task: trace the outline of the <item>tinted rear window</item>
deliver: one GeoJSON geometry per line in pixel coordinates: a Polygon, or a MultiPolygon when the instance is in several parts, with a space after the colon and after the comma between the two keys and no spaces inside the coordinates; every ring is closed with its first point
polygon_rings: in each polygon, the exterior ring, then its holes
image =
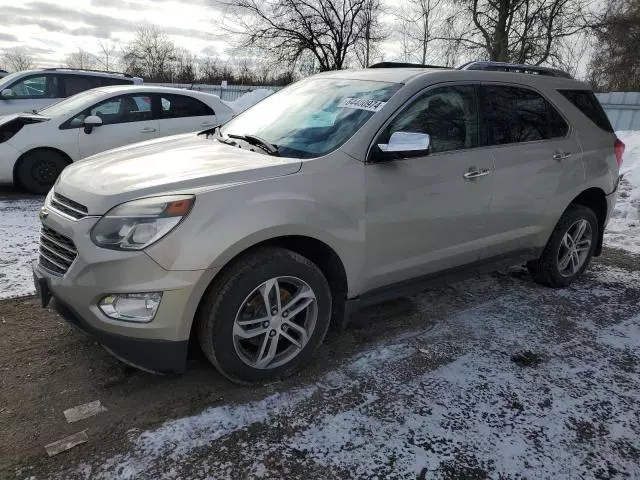
{"type": "Polygon", "coordinates": [[[610,132],[614,131],[608,118],[603,108],[593,93],[588,90],[560,90],[558,91],[585,115],[598,126],[604,130],[610,132]]]}
{"type": "Polygon", "coordinates": [[[102,86],[123,85],[129,85],[133,84],[133,79],[123,78],[101,77],[102,85],[102,86]]]}
{"type": "Polygon", "coordinates": [[[566,136],[569,127],[562,117],[546,99],[535,91],[519,87],[496,85],[488,85],[483,87],[482,102],[486,133],[486,142],[491,145],[496,145],[544,140],[566,136]]]}

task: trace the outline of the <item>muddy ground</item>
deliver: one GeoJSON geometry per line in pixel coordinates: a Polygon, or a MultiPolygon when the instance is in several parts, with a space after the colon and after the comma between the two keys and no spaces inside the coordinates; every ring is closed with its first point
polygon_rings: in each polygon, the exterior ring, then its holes
{"type": "Polygon", "coordinates": [[[358,312],[345,332],[330,335],[311,367],[282,383],[244,388],[225,381],[196,350],[190,357],[187,373],[181,376],[153,376],[124,366],[88,337],[69,326],[51,310],[42,310],[34,297],[0,301],[0,478],[417,478],[476,479],[487,478],[640,478],[640,257],[608,248],[583,279],[567,291],[550,290],[534,284],[522,269],[517,268],[478,277],[358,312]],[[52,458],[46,456],[44,445],[86,428],[90,442],[52,458]],[[64,409],[99,399],[108,411],[70,425],[63,416],[64,409]]]}

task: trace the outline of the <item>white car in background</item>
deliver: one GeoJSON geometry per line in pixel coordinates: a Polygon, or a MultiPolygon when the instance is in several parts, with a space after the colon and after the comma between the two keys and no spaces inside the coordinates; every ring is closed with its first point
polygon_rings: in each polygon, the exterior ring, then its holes
{"type": "Polygon", "coordinates": [[[209,129],[230,120],[235,112],[221,101],[218,96],[195,91],[166,87],[142,86],[112,86],[85,91],[35,113],[12,114],[0,117],[0,184],[15,184],[33,193],[47,193],[64,167],[70,163],[110,149],[133,143],[171,135],[209,129]]]}

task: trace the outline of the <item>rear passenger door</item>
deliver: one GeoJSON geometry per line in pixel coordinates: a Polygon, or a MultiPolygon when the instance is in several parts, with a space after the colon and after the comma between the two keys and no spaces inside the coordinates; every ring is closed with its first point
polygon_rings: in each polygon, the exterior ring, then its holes
{"type": "Polygon", "coordinates": [[[160,94],[160,105],[159,126],[161,136],[171,135],[204,130],[217,125],[215,113],[213,109],[198,99],[186,95],[172,94],[160,94]]]}
{"type": "Polygon", "coordinates": [[[62,93],[62,97],[66,98],[84,91],[102,86],[100,77],[94,76],[71,74],[64,75],[60,75],[62,93]]]}
{"type": "Polygon", "coordinates": [[[544,247],[558,219],[558,213],[554,207],[559,197],[564,197],[571,186],[583,181],[584,175],[581,159],[582,150],[568,123],[555,106],[538,91],[524,86],[487,83],[481,87],[481,108],[484,143],[489,146],[494,160],[495,170],[492,176],[493,193],[487,230],[490,238],[482,257],[487,258],[507,253],[544,247]]]}

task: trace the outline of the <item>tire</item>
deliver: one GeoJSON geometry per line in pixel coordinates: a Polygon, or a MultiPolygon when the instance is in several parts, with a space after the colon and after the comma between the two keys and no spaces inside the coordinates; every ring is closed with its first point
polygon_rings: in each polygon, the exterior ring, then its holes
{"type": "Polygon", "coordinates": [[[18,164],[16,172],[16,178],[21,187],[29,192],[36,194],[45,194],[51,189],[57,178],[62,171],[68,164],[68,159],[61,154],[53,150],[45,149],[39,149],[28,152],[21,157],[18,164]]]}
{"type": "Polygon", "coordinates": [[[599,225],[596,215],[590,208],[572,203],[563,214],[555,228],[539,260],[528,262],[527,267],[530,273],[536,282],[553,288],[563,288],[568,286],[578,278],[588,266],[597,247],[599,235],[599,225]],[[581,251],[576,251],[572,259],[567,257],[574,236],[578,236],[581,226],[585,227],[583,235],[590,233],[590,242],[587,248],[584,235],[576,247],[581,247],[581,251]],[[570,239],[566,240],[566,234],[570,235],[570,239]]]}
{"type": "Polygon", "coordinates": [[[332,307],[331,292],[327,281],[319,268],[307,258],[288,250],[277,247],[264,247],[243,255],[226,268],[207,291],[196,317],[198,338],[202,351],[219,372],[236,383],[250,383],[270,381],[291,375],[309,361],[325,338],[330,322],[332,307]],[[309,306],[287,318],[289,312],[285,307],[296,298],[300,299],[290,310],[309,304],[309,306]],[[275,292],[279,292],[281,311],[273,316],[273,307],[278,308],[275,292]],[[276,355],[267,363],[275,339],[276,355]],[[272,306],[271,313],[267,312],[266,301],[272,306]],[[261,294],[267,290],[267,301],[261,294]],[[254,335],[246,340],[243,335],[254,335]],[[297,341],[297,345],[288,339],[297,341]]]}

